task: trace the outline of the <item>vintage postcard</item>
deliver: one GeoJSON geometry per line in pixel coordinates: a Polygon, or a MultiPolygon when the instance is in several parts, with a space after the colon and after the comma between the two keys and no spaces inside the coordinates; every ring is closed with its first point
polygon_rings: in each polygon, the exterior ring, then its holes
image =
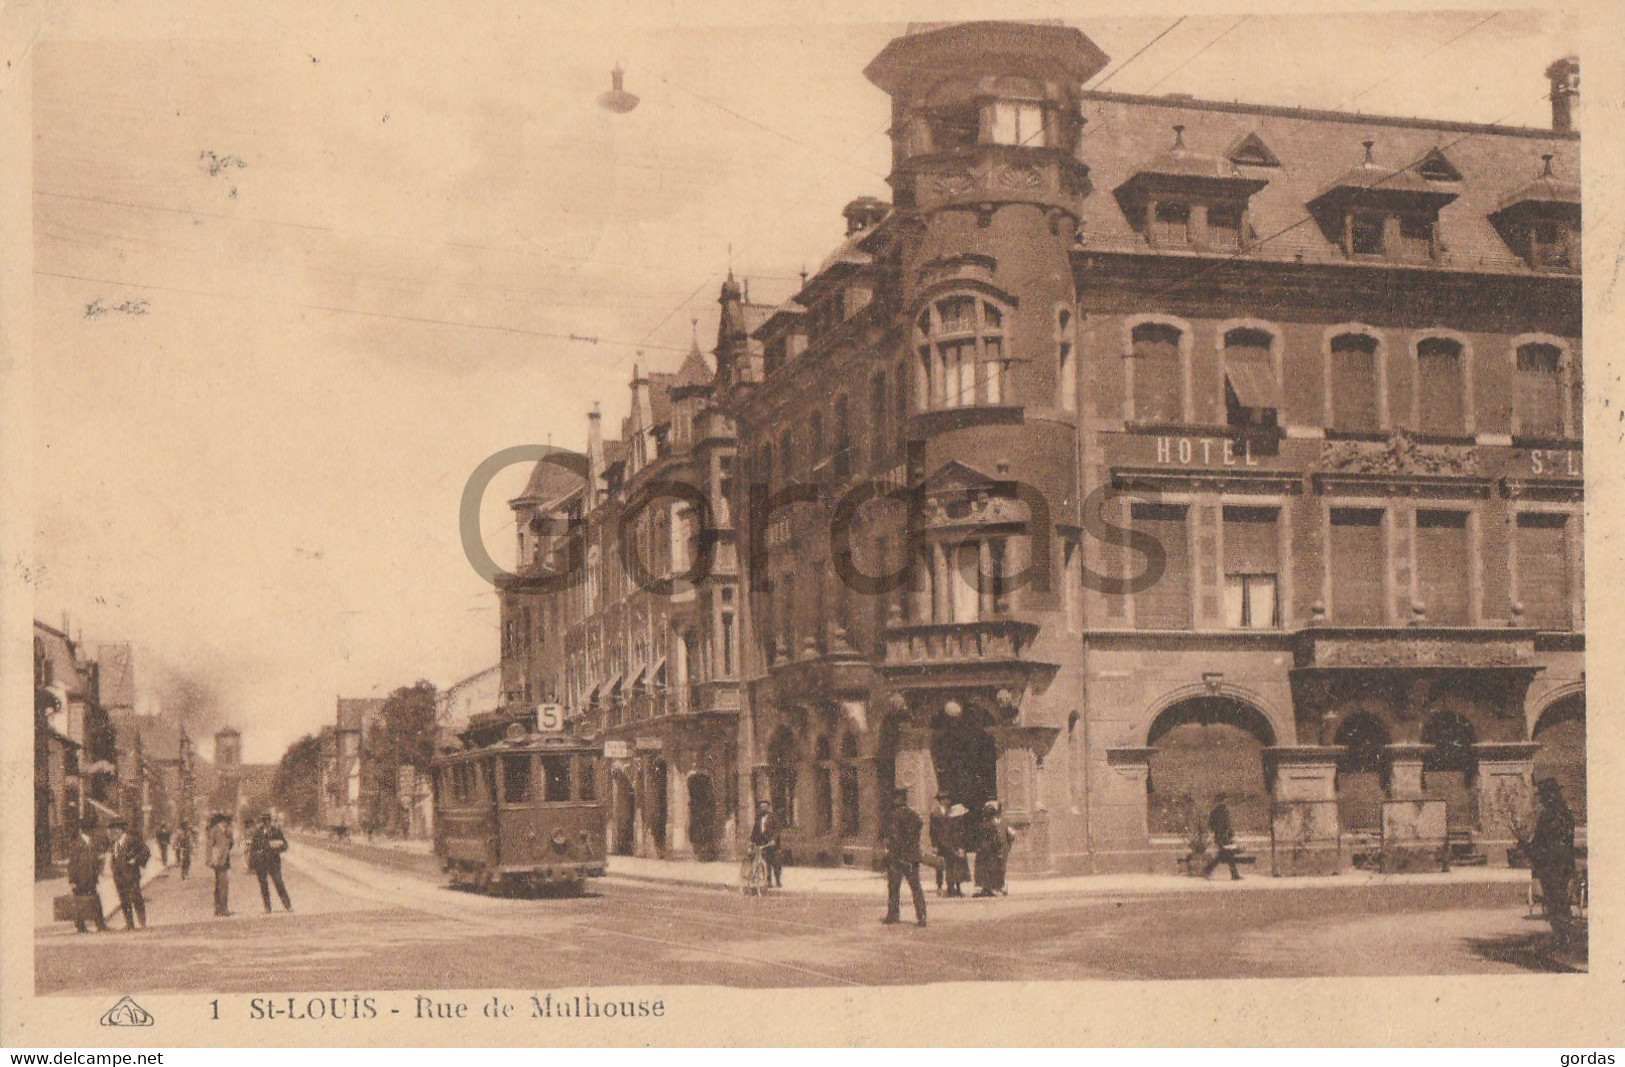
{"type": "Polygon", "coordinates": [[[15,1046],[839,1044],[1529,1044],[1586,1048],[1621,1043],[1617,870],[1617,663],[1617,359],[1622,17],[1609,6],[1121,10],[1101,4],[890,6],[419,4],[66,3],[0,12],[7,132],[2,341],[6,702],[35,711],[6,717],[4,1043],[15,1046]]]}

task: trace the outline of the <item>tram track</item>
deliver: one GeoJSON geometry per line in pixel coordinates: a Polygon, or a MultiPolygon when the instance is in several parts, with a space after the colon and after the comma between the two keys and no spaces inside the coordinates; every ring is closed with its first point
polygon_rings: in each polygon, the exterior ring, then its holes
{"type": "MultiPolygon", "coordinates": [[[[462,903],[473,907],[452,907],[450,902],[433,898],[445,887],[421,885],[431,893],[412,892],[396,888],[385,888],[343,868],[345,864],[356,864],[378,872],[376,867],[321,848],[302,850],[297,860],[290,861],[334,891],[358,896],[480,928],[485,932],[506,937],[520,936],[545,943],[549,935],[570,929],[626,940],[634,940],[808,976],[841,985],[860,986],[867,984],[829,971],[700,943],[619,930],[566,916],[544,916],[558,925],[550,930],[514,929],[510,913],[497,914],[506,900],[468,894],[462,903]],[[323,860],[311,861],[312,854],[322,854],[323,860]]],[[[541,917],[541,913],[533,910],[527,916],[541,917]]]]}

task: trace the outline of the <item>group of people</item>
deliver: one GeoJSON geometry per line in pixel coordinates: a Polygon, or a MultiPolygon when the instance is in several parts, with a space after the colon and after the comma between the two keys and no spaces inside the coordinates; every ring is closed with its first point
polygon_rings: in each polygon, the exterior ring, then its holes
{"type": "MultiPolygon", "coordinates": [[[[930,822],[930,840],[938,875],[938,892],[948,896],[963,896],[963,884],[971,877],[968,853],[974,853],[977,896],[988,897],[1006,892],[1005,879],[1008,855],[1017,837],[1003,818],[1001,802],[992,799],[984,803],[982,817],[972,820],[968,808],[953,803],[950,794],[938,793],[930,822]]],[[[890,810],[885,819],[882,846],[887,874],[888,902],[884,925],[901,922],[901,886],[906,882],[910,888],[917,926],[927,926],[926,900],[919,873],[921,862],[927,862],[921,847],[922,820],[909,804],[907,789],[895,789],[890,810]]]]}
{"type": "Polygon", "coordinates": [[[929,821],[929,838],[936,860],[936,887],[939,896],[963,897],[965,882],[974,880],[977,898],[1007,895],[1005,880],[1009,852],[1016,839],[1015,833],[1004,820],[1002,803],[995,799],[986,800],[979,815],[973,814],[965,805],[953,803],[950,794],[939,791],[929,821]],[[971,864],[972,854],[975,858],[974,875],[971,864]]]}
{"type": "MultiPolygon", "coordinates": [[[[87,933],[90,921],[103,933],[108,929],[100,901],[99,882],[105,865],[111,875],[128,931],[147,927],[142,874],[152,857],[149,844],[122,819],[112,820],[104,836],[92,814],[85,819],[69,853],[68,876],[72,895],[81,899],[74,922],[79,933],[87,933]]],[[[269,811],[253,823],[249,834],[248,865],[258,880],[266,913],[272,912],[271,889],[273,885],[285,911],[292,911],[291,899],[283,879],[280,859],[288,847],[287,839],[269,811]]],[[[235,842],[231,816],[222,812],[211,815],[205,835],[205,862],[214,872],[214,915],[229,916],[229,873],[235,842]]],[[[155,833],[162,861],[167,868],[172,846],[183,880],[189,878],[195,835],[190,825],[184,822],[174,833],[164,823],[155,833]]]]}

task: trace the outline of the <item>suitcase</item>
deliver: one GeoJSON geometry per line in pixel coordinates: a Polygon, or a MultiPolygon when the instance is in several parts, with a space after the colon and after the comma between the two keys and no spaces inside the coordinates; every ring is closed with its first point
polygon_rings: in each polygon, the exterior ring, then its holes
{"type": "Polygon", "coordinates": [[[93,922],[98,918],[101,906],[99,896],[81,896],[76,894],[58,895],[53,900],[53,915],[56,920],[74,922],[82,921],[93,922]]]}

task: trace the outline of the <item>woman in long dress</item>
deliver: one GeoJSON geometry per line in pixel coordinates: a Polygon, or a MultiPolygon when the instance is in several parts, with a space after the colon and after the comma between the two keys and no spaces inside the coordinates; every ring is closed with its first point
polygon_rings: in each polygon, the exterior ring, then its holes
{"type": "Polygon", "coordinates": [[[1007,894],[1006,883],[1007,857],[1016,837],[1002,817],[1002,803],[996,800],[988,800],[984,806],[985,810],[977,852],[976,879],[978,897],[991,897],[997,894],[1007,894]]]}

